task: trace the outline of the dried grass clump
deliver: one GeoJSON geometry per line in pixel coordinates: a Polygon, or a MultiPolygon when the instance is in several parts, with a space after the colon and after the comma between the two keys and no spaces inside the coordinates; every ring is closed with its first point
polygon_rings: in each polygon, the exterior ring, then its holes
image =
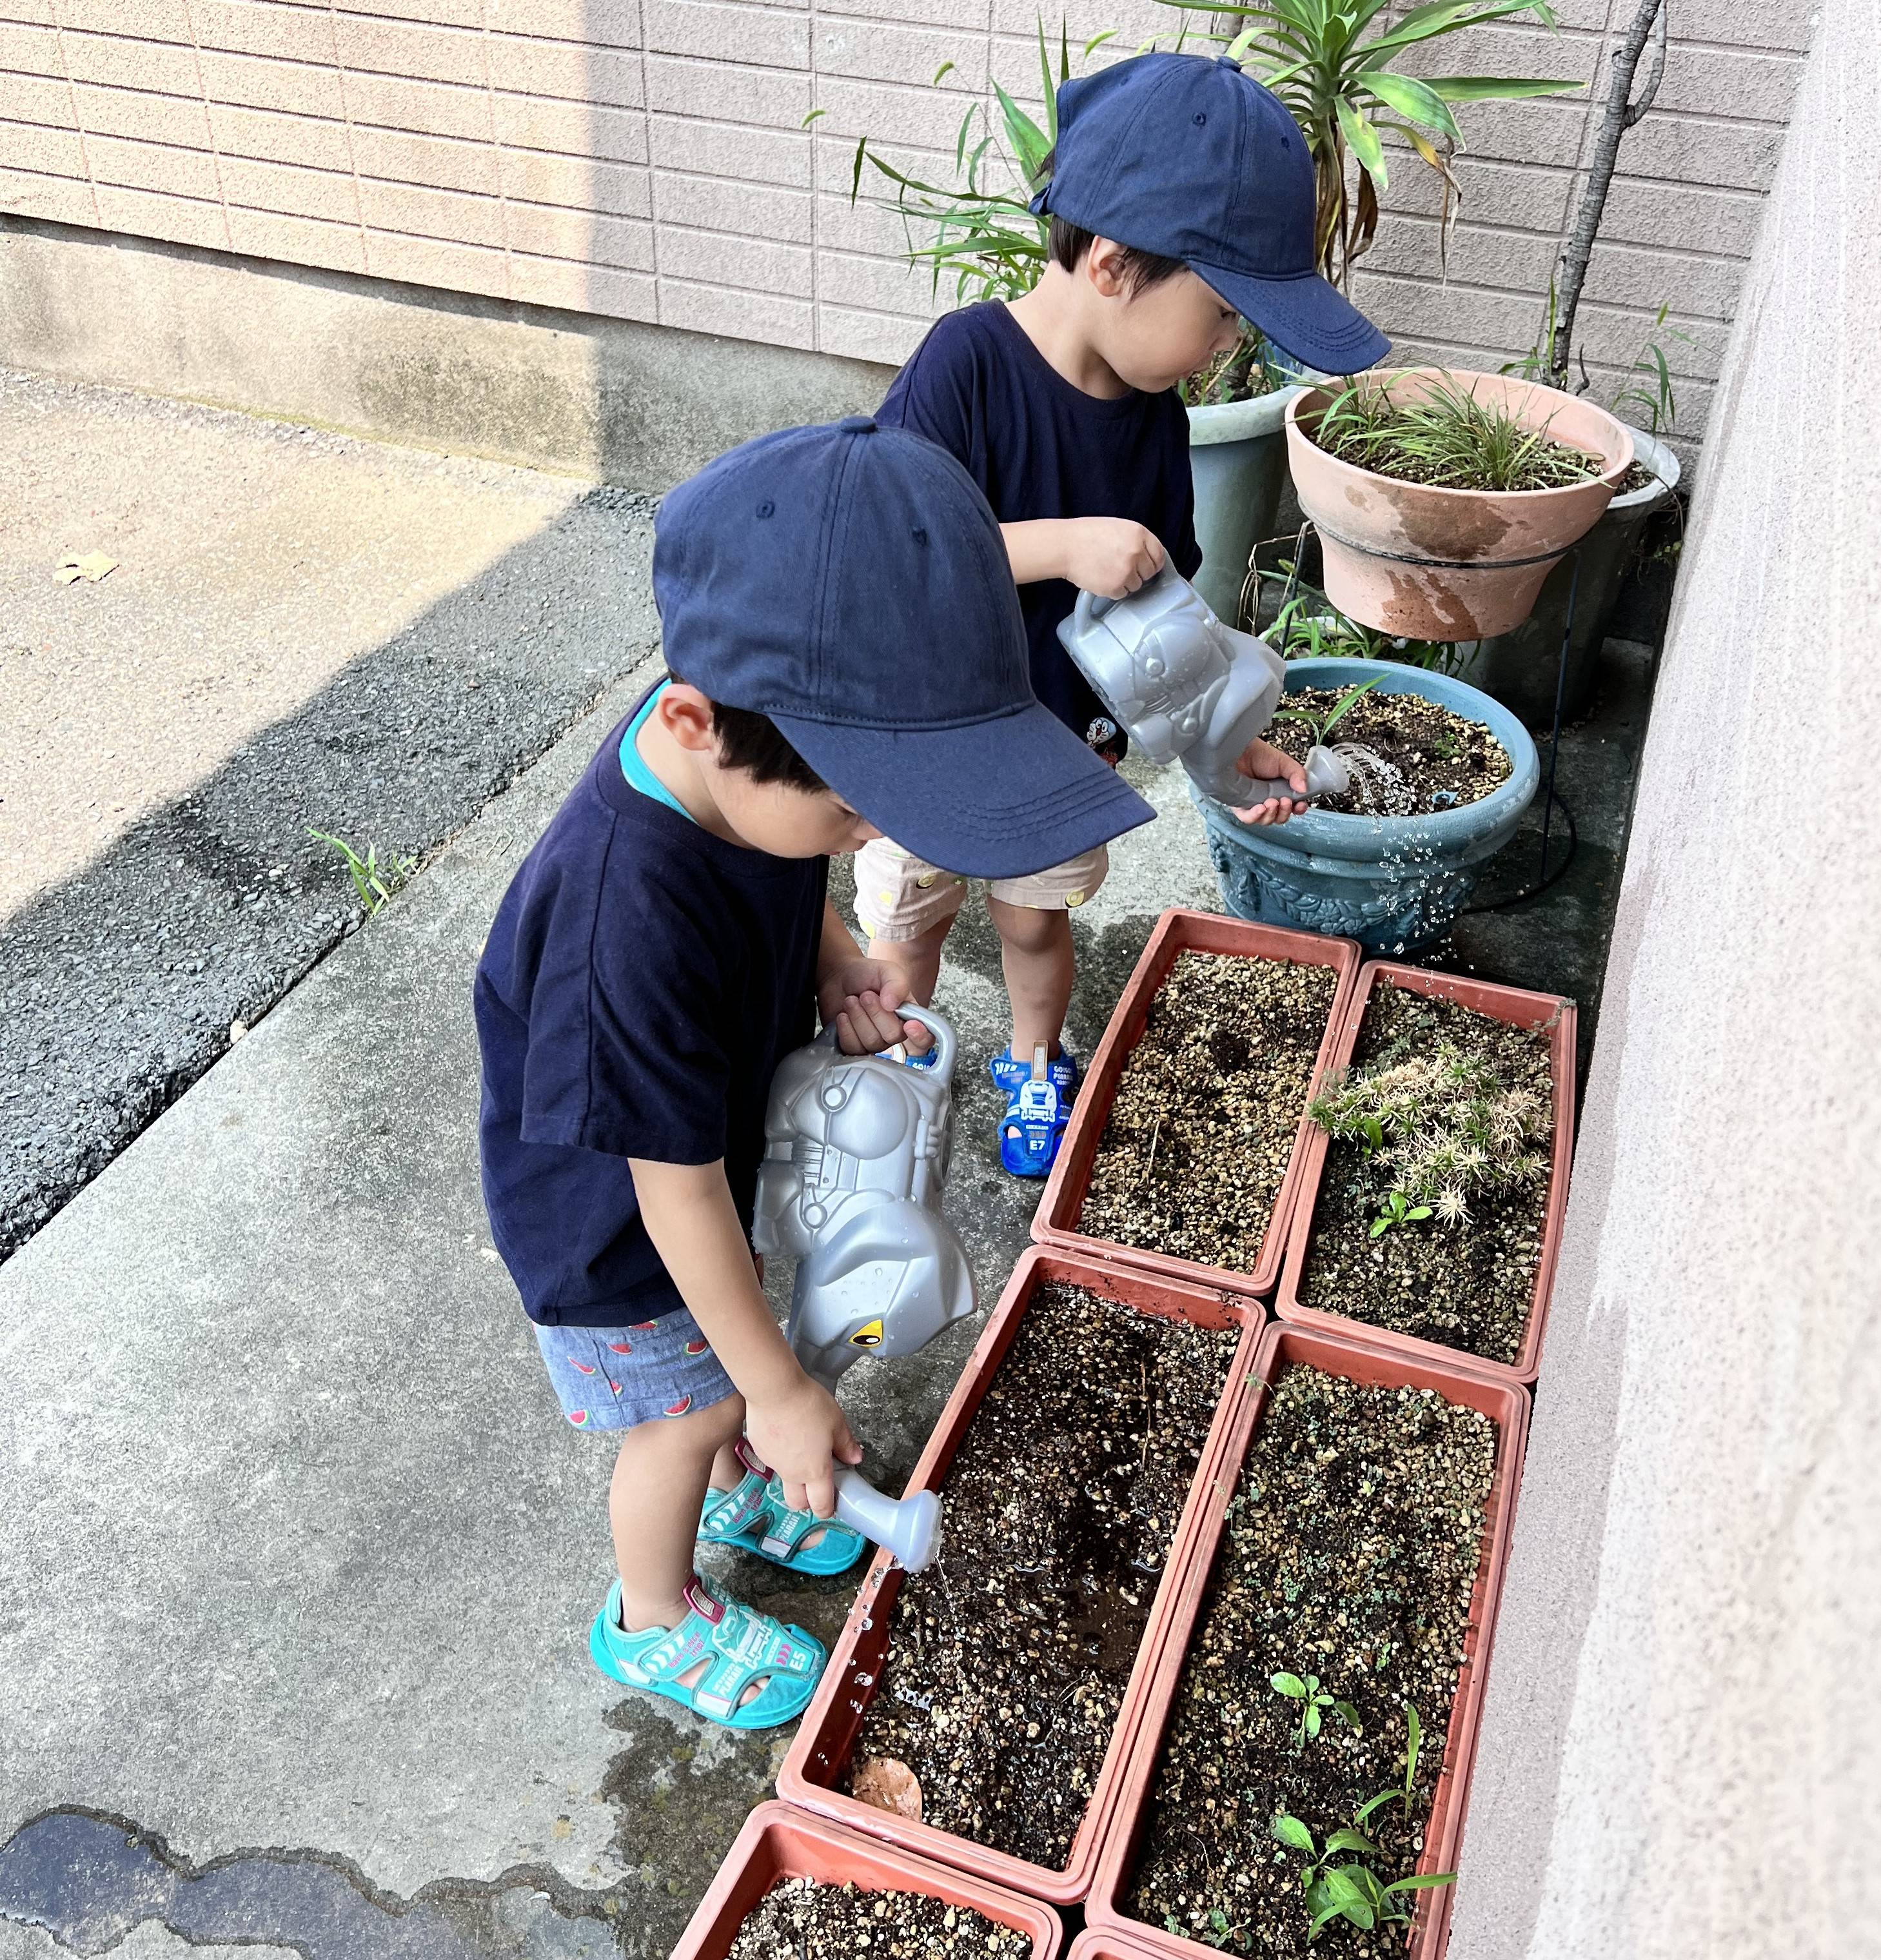
{"type": "Polygon", "coordinates": [[[1527,1084],[1511,1085],[1485,1060],[1446,1041],[1414,1052],[1396,1044],[1362,1070],[1333,1076],[1309,1106],[1308,1115],[1333,1138],[1358,1143],[1374,1172],[1389,1183],[1381,1216],[1396,1220],[1425,1207],[1442,1223],[1454,1226],[1468,1219],[1470,1195],[1508,1191],[1546,1181],[1550,1168],[1547,1146],[1552,1117],[1547,1099],[1527,1084]]]}

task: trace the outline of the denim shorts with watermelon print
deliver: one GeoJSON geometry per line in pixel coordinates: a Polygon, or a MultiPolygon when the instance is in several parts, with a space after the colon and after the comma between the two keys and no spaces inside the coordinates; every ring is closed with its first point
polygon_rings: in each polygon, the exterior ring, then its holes
{"type": "Polygon", "coordinates": [[[653,1321],[616,1328],[537,1324],[534,1329],[550,1379],[569,1423],[578,1428],[619,1430],[710,1406],[737,1392],[689,1312],[680,1308],[653,1321]]]}

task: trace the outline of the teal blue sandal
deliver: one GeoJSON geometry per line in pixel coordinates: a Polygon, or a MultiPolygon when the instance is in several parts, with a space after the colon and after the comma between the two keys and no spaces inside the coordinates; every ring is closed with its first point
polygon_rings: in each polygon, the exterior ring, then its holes
{"type": "Polygon", "coordinates": [[[685,1588],[689,1612],[678,1627],[629,1633],[621,1624],[621,1588],[617,1580],[590,1631],[590,1653],[599,1669],[615,1682],[653,1693],[733,1730],[762,1730],[793,1721],[808,1707],[825,1667],[827,1652],[812,1635],[727,1599],[696,1575],[685,1588]],[[682,1686],[679,1678],[704,1660],[710,1663],[694,1685],[682,1686]],[[742,1701],[746,1689],[761,1680],[764,1685],[755,1698],[742,1701]]]}
{"type": "Polygon", "coordinates": [[[706,1542],[737,1545],[798,1574],[818,1577],[837,1575],[851,1569],[867,1549],[867,1540],[847,1526],[785,1504],[781,1485],[741,1437],[734,1448],[746,1472],[738,1486],[729,1492],[708,1491],[702,1507],[698,1537],[706,1542]],[[825,1534],[817,1545],[805,1548],[802,1540],[819,1529],[825,1534]]]}

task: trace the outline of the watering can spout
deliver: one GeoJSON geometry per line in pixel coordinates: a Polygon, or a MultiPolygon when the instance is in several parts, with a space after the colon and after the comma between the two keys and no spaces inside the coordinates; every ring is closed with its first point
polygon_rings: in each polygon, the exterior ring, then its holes
{"type": "Polygon", "coordinates": [[[912,1573],[923,1571],[938,1554],[942,1513],[938,1495],[931,1491],[923,1491],[898,1500],[888,1498],[853,1469],[843,1468],[836,1472],[836,1514],[839,1521],[891,1551],[901,1564],[912,1573]]]}

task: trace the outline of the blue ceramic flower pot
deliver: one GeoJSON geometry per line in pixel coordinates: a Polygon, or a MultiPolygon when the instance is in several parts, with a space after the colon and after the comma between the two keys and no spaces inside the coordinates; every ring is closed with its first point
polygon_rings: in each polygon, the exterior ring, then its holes
{"type": "Polygon", "coordinates": [[[1472,894],[1483,865],[1506,845],[1538,788],[1540,771],[1535,745],[1517,718],[1489,695],[1461,682],[1412,667],[1354,658],[1304,658],[1290,663],[1286,690],[1342,689],[1381,675],[1381,692],[1419,694],[1488,727],[1511,759],[1512,775],[1488,797],[1462,807],[1404,817],[1373,817],[1311,810],[1282,827],[1243,826],[1225,807],[1197,794],[1225,902],[1235,916],[1266,924],[1355,937],[1373,956],[1396,956],[1440,937],[1472,894]]]}

